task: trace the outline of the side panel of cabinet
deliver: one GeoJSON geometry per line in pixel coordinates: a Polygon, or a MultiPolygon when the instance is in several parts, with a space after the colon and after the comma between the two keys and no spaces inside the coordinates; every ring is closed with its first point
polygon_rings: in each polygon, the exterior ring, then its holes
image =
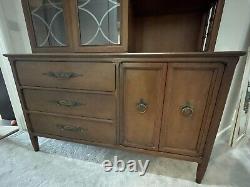
{"type": "Polygon", "coordinates": [[[200,156],[202,152],[207,134],[210,124],[212,112],[214,108],[217,95],[220,85],[224,67],[222,64],[194,63],[172,63],[168,65],[166,89],[162,123],[159,150],[161,151],[192,156],[200,156]]]}
{"type": "Polygon", "coordinates": [[[163,102],[165,81],[166,77],[166,71],[167,65],[162,64],[158,63],[143,63],[139,64],[133,63],[123,63],[121,69],[121,99],[122,106],[121,115],[121,127],[120,131],[121,139],[121,144],[125,146],[135,147],[140,148],[152,150],[157,150],[158,148],[163,102]]]}

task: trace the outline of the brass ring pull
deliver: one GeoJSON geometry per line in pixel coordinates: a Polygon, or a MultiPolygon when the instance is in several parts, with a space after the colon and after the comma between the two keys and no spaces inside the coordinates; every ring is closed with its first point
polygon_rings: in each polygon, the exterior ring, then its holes
{"type": "Polygon", "coordinates": [[[68,79],[78,77],[83,75],[77,73],[71,72],[47,72],[49,73],[45,73],[42,75],[46,75],[53,78],[62,79],[68,79]]]}
{"type": "Polygon", "coordinates": [[[145,100],[141,99],[140,99],[139,103],[136,104],[136,107],[140,114],[141,113],[142,114],[146,112],[148,108],[148,104],[143,101],[145,100]]]}
{"type": "Polygon", "coordinates": [[[184,105],[181,107],[181,113],[186,117],[192,117],[194,110],[194,109],[190,103],[188,103],[184,105]]]}

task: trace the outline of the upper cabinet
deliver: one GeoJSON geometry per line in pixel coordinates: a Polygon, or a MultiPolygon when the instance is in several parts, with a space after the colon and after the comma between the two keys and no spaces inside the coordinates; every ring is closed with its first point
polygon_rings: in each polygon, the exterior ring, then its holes
{"type": "Polygon", "coordinates": [[[33,52],[137,52],[185,52],[208,51],[213,51],[218,31],[223,8],[224,4],[224,0],[193,0],[189,1],[181,0],[177,2],[172,0],[158,0],[154,1],[148,0],[22,0],[26,21],[33,52]]]}

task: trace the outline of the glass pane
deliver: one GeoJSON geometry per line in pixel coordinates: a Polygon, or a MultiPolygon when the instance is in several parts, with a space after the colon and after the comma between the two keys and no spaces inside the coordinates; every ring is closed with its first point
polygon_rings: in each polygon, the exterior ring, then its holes
{"type": "Polygon", "coordinates": [[[82,46],[83,45],[120,45],[120,0],[78,0],[78,10],[80,26],[80,37],[82,46]]]}
{"type": "Polygon", "coordinates": [[[29,0],[30,9],[32,17],[33,25],[34,28],[37,45],[39,47],[60,46],[67,46],[66,40],[66,36],[64,14],[63,4],[64,0],[29,0]]]}

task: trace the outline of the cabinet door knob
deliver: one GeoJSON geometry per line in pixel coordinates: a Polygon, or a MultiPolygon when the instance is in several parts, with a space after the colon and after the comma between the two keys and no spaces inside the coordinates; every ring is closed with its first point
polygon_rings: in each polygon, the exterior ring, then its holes
{"type": "Polygon", "coordinates": [[[194,110],[194,109],[190,103],[186,103],[185,105],[181,106],[181,113],[186,117],[192,117],[194,110]]]}
{"type": "Polygon", "coordinates": [[[140,99],[139,103],[136,104],[137,110],[140,112],[138,113],[142,113],[142,114],[146,112],[148,107],[148,104],[146,102],[145,103],[143,99],[140,99]]]}

